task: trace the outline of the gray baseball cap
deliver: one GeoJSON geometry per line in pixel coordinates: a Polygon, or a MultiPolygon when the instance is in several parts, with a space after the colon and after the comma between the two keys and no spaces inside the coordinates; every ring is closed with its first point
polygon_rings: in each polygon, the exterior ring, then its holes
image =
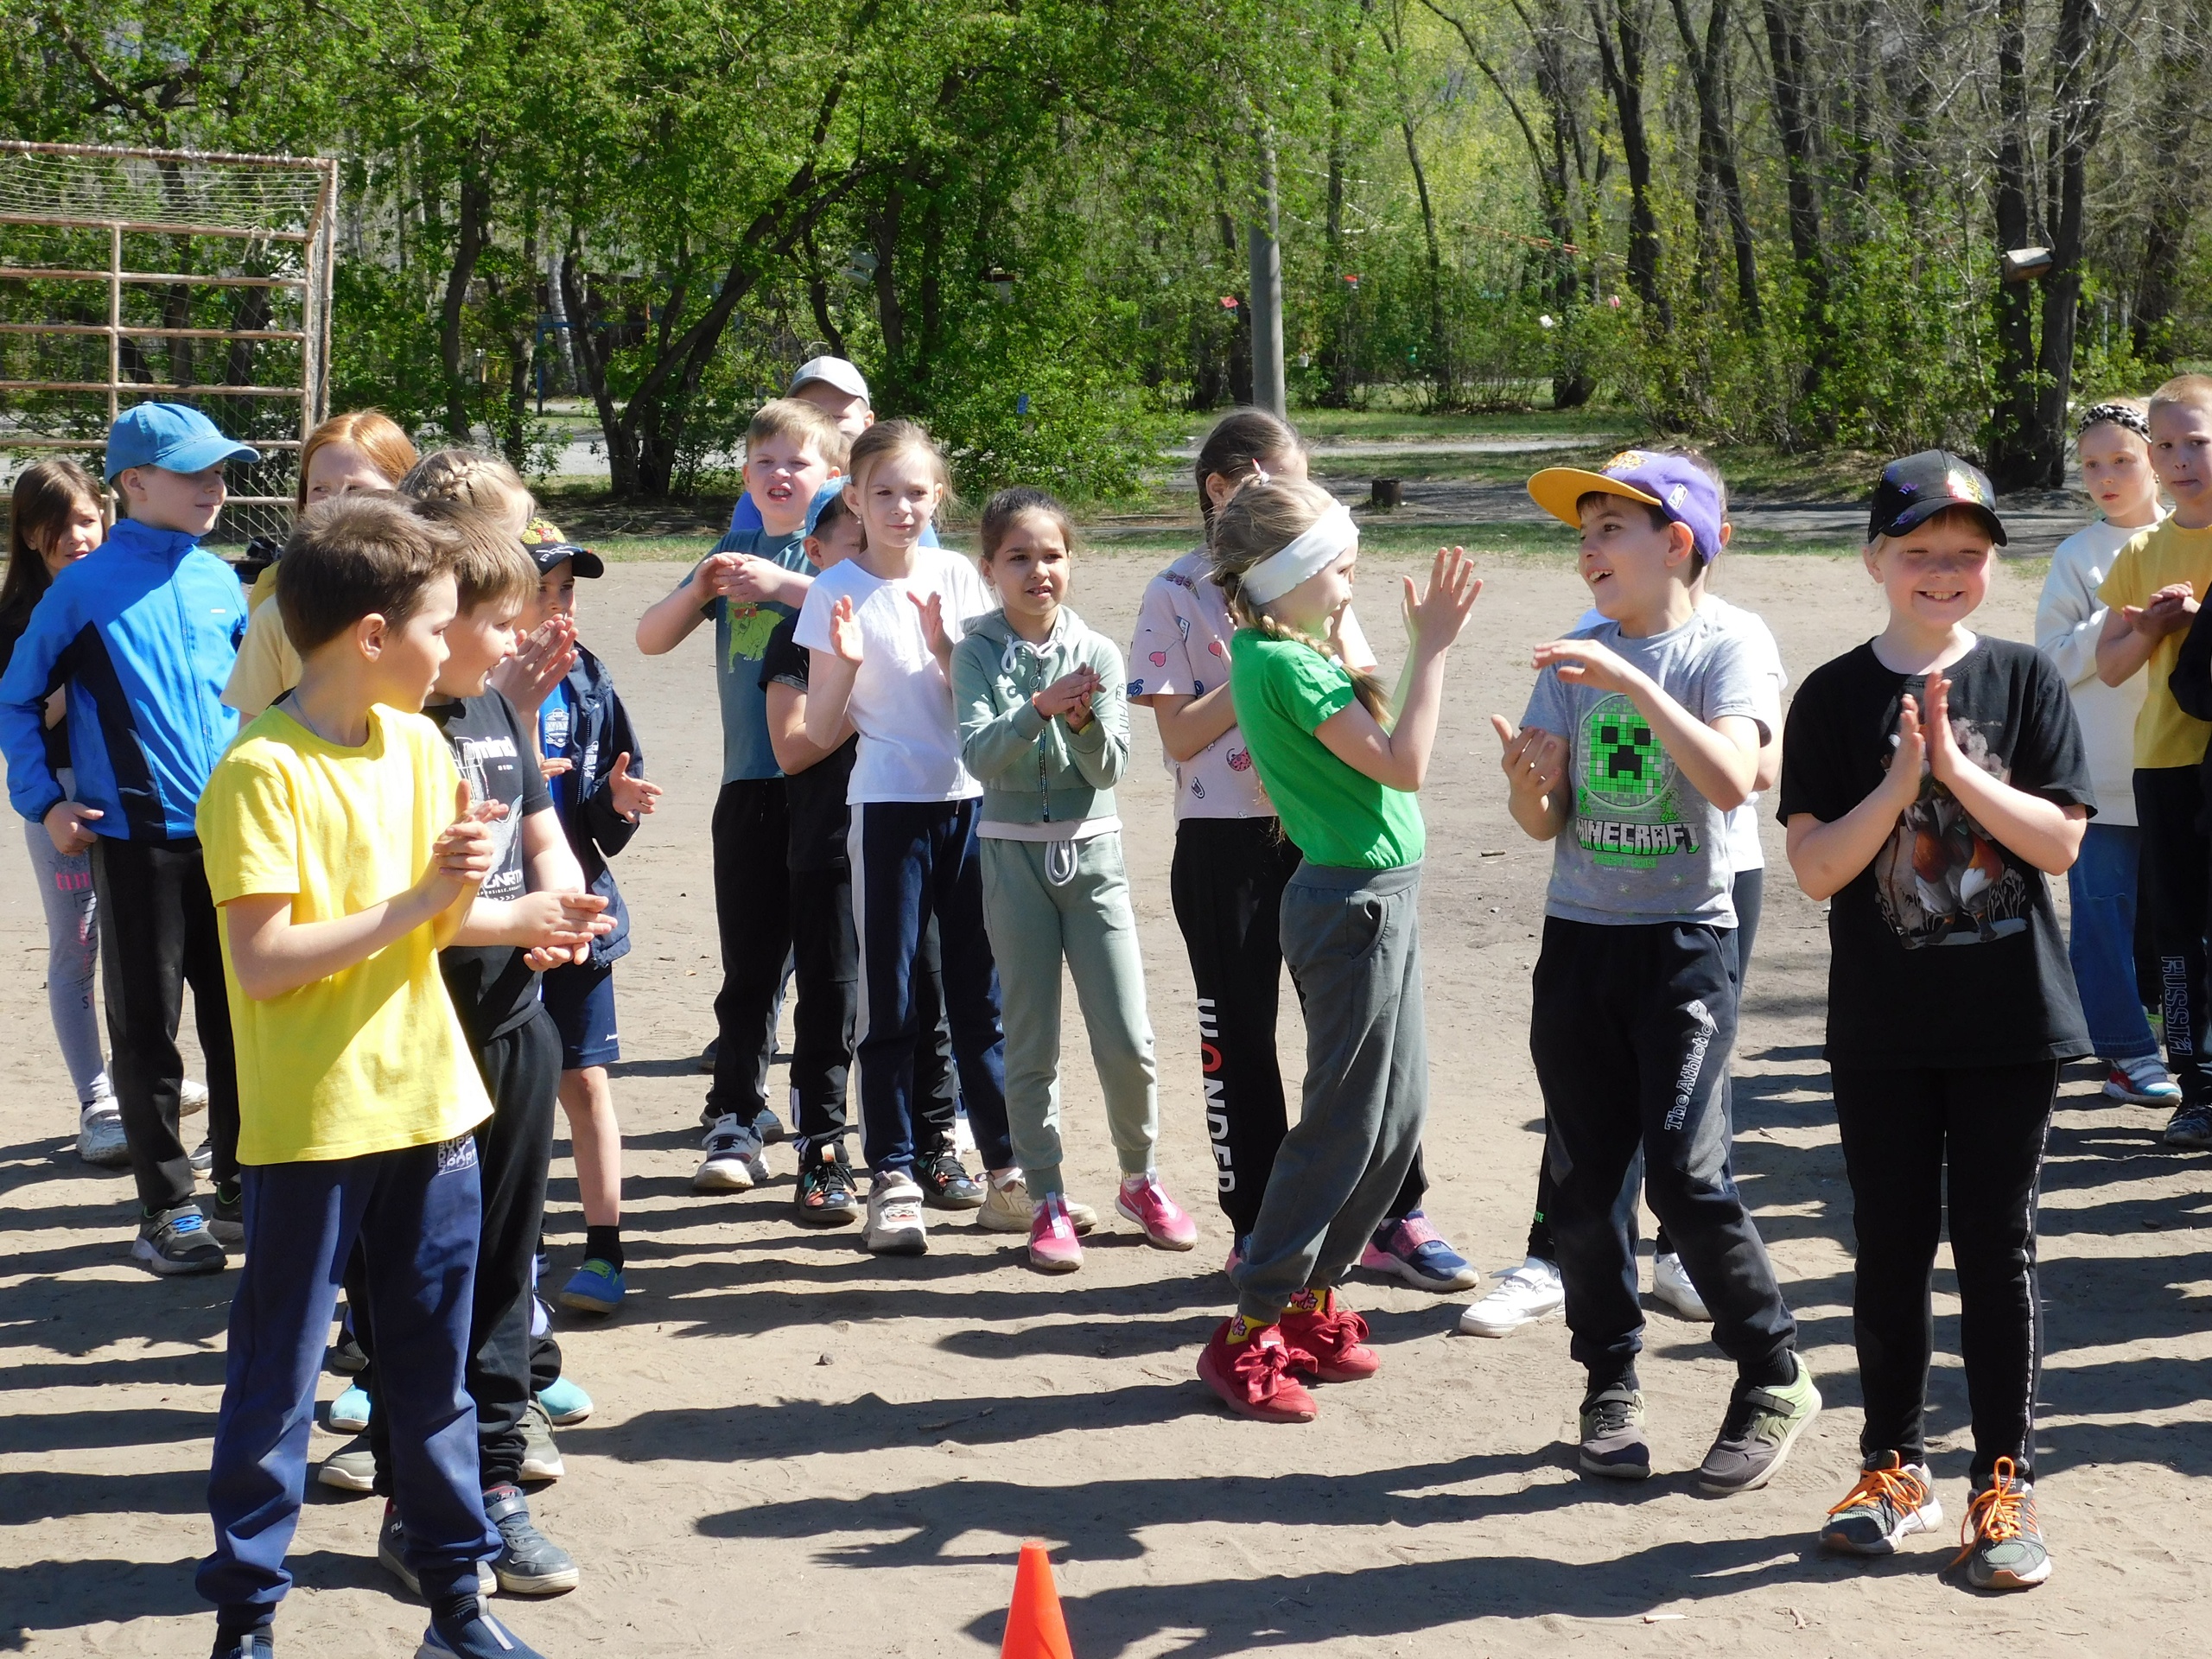
{"type": "Polygon", "coordinates": [[[855,365],[841,357],[818,356],[801,365],[791,378],[785,395],[796,395],[807,385],[817,382],[825,383],[865,404],[873,402],[867,381],[855,365]]]}

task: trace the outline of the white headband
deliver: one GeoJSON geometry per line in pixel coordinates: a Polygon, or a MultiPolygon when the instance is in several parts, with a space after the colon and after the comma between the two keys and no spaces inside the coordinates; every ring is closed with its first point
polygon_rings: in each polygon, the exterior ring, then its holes
{"type": "Polygon", "coordinates": [[[1348,509],[1340,502],[1334,502],[1320,518],[1291,543],[1249,568],[1241,577],[1240,592],[1255,605],[1266,605],[1283,596],[1332,564],[1357,543],[1357,531],[1348,509]]]}

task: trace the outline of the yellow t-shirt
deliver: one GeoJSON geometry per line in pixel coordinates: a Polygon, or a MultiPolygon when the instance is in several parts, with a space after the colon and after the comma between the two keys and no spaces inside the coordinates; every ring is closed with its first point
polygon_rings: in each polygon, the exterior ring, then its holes
{"type": "MultiPolygon", "coordinates": [[[[2190,582],[2200,604],[2212,598],[2212,529],[2188,529],[2169,518],[2139,533],[2120,551],[2098,592],[2100,601],[2111,607],[2142,605],[2160,588],[2181,582],[2190,582]]],[[[2186,715],[2175,702],[2167,685],[2186,634],[2186,630],[2167,635],[2155,645],[2147,664],[2148,693],[2135,721],[2133,766],[2139,770],[2197,766],[2212,739],[2212,724],[2186,715]]]]}
{"type": "Polygon", "coordinates": [[[278,606],[272,600],[255,605],[221,701],[250,722],[298,683],[302,672],[302,663],[285,631],[278,606]]]}
{"type": "MultiPolygon", "coordinates": [[[[347,969],[274,999],[252,1001],[240,991],[226,928],[223,948],[240,1096],[239,1162],[249,1166],[345,1159],[451,1140],[474,1128],[492,1109],[480,1076],[440,975],[436,946],[459,926],[458,907],[347,969]]],[[[458,775],[442,734],[423,716],[374,708],[365,745],[346,749],[316,737],[281,707],[270,709],[244,730],[213,769],[197,810],[207,877],[217,905],[251,894],[290,893],[295,923],[330,921],[363,911],[412,887],[428,864],[433,842],[454,818],[458,775]]]]}

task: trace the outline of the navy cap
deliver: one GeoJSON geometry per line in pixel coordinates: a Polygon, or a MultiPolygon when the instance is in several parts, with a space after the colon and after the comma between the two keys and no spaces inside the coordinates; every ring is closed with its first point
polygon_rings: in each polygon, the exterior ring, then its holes
{"type": "Polygon", "coordinates": [[[596,578],[604,575],[605,564],[600,555],[588,547],[565,540],[556,525],[541,517],[533,517],[520,537],[524,552],[530,556],[541,576],[565,561],[574,561],[574,574],[580,578],[596,578]]]}
{"type": "Polygon", "coordinates": [[[149,466],[189,474],[223,462],[257,463],[259,452],[224,435],[205,414],[188,405],[149,402],[119,415],[108,434],[104,476],[109,482],[127,467],[149,466]]]}
{"type": "Polygon", "coordinates": [[[1872,494],[1867,541],[1905,533],[1942,511],[1956,507],[1968,509],[1980,518],[1996,545],[2006,545],[2006,532],[1996,510],[1996,499],[1992,483],[1980,467],[1942,449],[1929,449],[1891,461],[1885,467],[1872,494]]]}

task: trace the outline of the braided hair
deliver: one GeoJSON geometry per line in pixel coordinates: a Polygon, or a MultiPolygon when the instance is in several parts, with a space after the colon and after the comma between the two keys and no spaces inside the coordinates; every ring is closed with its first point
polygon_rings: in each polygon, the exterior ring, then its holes
{"type": "Polygon", "coordinates": [[[1248,485],[1222,506],[1214,519],[1209,550],[1213,579],[1222,588],[1231,614],[1243,625],[1306,646],[1344,670],[1351,679],[1357,699],[1379,722],[1386,724],[1394,717],[1387,690],[1373,671],[1349,664],[1335,646],[1270,615],[1243,592],[1243,577],[1251,568],[1312,528],[1335,503],[1328,492],[1312,483],[1270,480],[1248,485]]]}

